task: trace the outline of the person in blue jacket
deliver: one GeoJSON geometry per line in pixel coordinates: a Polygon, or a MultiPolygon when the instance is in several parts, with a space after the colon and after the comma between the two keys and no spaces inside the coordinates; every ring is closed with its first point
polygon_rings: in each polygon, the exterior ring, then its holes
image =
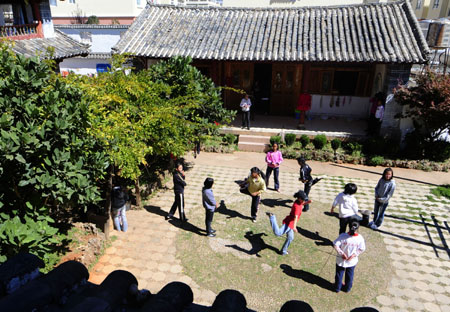
{"type": "Polygon", "coordinates": [[[206,231],[208,237],[215,237],[215,230],[211,226],[215,210],[218,208],[218,204],[215,199],[212,189],[214,182],[213,178],[207,177],[204,182],[204,186],[202,190],[202,202],[206,212],[205,219],[206,231]]]}

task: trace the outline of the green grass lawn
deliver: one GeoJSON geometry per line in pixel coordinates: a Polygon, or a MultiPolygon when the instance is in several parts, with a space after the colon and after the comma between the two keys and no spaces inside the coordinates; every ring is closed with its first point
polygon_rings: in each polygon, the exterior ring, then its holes
{"type": "MultiPolygon", "coordinates": [[[[178,257],[182,262],[185,273],[201,286],[217,293],[228,288],[239,290],[245,295],[249,307],[258,311],[278,312],[283,303],[293,299],[306,301],[317,311],[344,311],[373,302],[374,298],[385,290],[392,274],[391,260],[381,237],[378,233],[362,227],[360,232],[366,240],[367,250],[361,256],[355,272],[354,286],[350,293],[334,293],[331,289],[334,282],[335,262],[335,252],[330,243],[338,236],[338,218],[324,213],[329,211],[329,204],[313,203],[310,210],[302,215],[299,222],[299,231],[289,249],[289,255],[283,256],[278,253],[286,237],[277,237],[273,234],[265,211],[275,213],[279,226],[285,216],[289,214],[292,203],[291,198],[269,191],[262,199],[257,224],[246,218],[250,216],[250,197],[238,193],[225,200],[225,205],[214,215],[213,228],[217,230],[217,235],[214,239],[199,235],[192,231],[183,231],[177,238],[178,257]]],[[[204,211],[201,206],[190,211],[189,223],[204,230],[204,211]]]]}

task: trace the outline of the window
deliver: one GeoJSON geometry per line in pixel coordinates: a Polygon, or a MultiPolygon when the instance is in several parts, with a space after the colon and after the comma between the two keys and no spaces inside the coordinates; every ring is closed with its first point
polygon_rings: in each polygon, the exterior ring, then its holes
{"type": "Polygon", "coordinates": [[[441,1],[437,0],[434,0],[433,6],[433,10],[434,9],[439,7],[439,2],[441,1]]]}
{"type": "Polygon", "coordinates": [[[92,41],[92,33],[87,31],[81,31],[80,34],[80,38],[82,43],[91,43],[92,41]]]}
{"type": "Polygon", "coordinates": [[[107,72],[111,70],[111,65],[109,64],[97,64],[96,67],[97,73],[103,73],[107,72]]]}
{"type": "Polygon", "coordinates": [[[75,4],[75,0],[69,0],[69,3],[71,3],[75,4]]]}
{"type": "Polygon", "coordinates": [[[336,67],[322,67],[318,66],[316,67],[312,67],[310,72],[309,79],[310,79],[308,91],[313,94],[355,96],[369,96],[371,88],[371,69],[366,68],[336,67]]]}
{"type": "Polygon", "coordinates": [[[421,8],[422,6],[422,0],[417,0],[416,9],[417,10],[421,8]]]}
{"type": "Polygon", "coordinates": [[[57,6],[57,0],[50,0],[49,2],[51,6],[57,6]]]}

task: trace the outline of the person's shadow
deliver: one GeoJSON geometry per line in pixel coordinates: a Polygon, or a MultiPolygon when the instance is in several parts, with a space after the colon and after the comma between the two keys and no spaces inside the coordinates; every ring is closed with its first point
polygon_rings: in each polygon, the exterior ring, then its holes
{"type": "Polygon", "coordinates": [[[326,280],[319,276],[313,274],[309,272],[302,270],[293,269],[290,265],[285,264],[281,264],[280,267],[286,275],[296,278],[301,279],[306,282],[310,284],[314,284],[318,286],[327,290],[334,291],[334,284],[326,280]]]}
{"type": "Polygon", "coordinates": [[[276,199],[266,198],[261,201],[262,204],[269,207],[277,207],[282,206],[290,208],[292,207],[289,204],[293,202],[292,200],[288,199],[276,199]]]}
{"type": "Polygon", "coordinates": [[[324,213],[325,215],[337,218],[339,218],[339,213],[335,212],[331,213],[330,211],[325,211],[324,213]]]}
{"type": "Polygon", "coordinates": [[[314,243],[318,246],[333,246],[333,242],[330,239],[320,236],[318,231],[314,233],[305,229],[298,227],[297,228],[298,233],[305,237],[316,241],[314,243]]]}
{"type": "Polygon", "coordinates": [[[251,245],[251,250],[247,250],[235,244],[233,245],[226,245],[226,246],[245,253],[249,255],[256,255],[257,257],[261,257],[260,252],[265,249],[269,249],[272,250],[277,253],[280,254],[280,250],[270,245],[266,244],[262,237],[268,235],[264,233],[262,233],[254,234],[253,231],[247,231],[244,237],[249,240],[249,241],[251,245]]]}
{"type": "Polygon", "coordinates": [[[237,211],[229,209],[227,207],[224,201],[222,200],[219,205],[218,210],[217,208],[216,213],[222,214],[228,217],[226,218],[228,219],[235,218],[237,217],[246,220],[252,220],[252,218],[248,216],[246,216],[237,211]]]}
{"type": "MultiPolygon", "coordinates": [[[[207,235],[206,230],[198,228],[198,227],[188,222],[184,222],[184,223],[179,220],[180,219],[173,219],[169,220],[169,223],[176,227],[186,231],[189,231],[194,233],[198,235],[205,236],[207,235]]],[[[164,211],[159,207],[150,205],[148,205],[144,207],[149,213],[151,213],[164,217],[168,217],[168,212],[164,211]]]]}

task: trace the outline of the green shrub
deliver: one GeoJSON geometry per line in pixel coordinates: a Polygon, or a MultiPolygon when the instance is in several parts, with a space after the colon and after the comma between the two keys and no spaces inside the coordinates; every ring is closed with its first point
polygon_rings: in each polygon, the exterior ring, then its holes
{"type": "Polygon", "coordinates": [[[360,143],[356,142],[347,142],[344,146],[345,149],[354,157],[359,157],[361,154],[362,149],[362,145],[360,143]]]}
{"type": "Polygon", "coordinates": [[[279,145],[281,144],[282,140],[281,136],[271,136],[270,139],[270,143],[272,146],[275,142],[276,143],[279,145]]]}
{"type": "Polygon", "coordinates": [[[58,229],[49,224],[54,222],[49,216],[38,216],[34,218],[29,216],[25,216],[23,221],[17,216],[10,218],[4,213],[0,218],[1,222],[0,227],[0,238],[1,242],[0,249],[1,254],[5,260],[21,252],[26,252],[34,254],[42,259],[46,265],[44,271],[50,271],[59,260],[60,254],[59,247],[61,247],[63,239],[65,239],[65,235],[58,234],[58,229]]]}
{"type": "Polygon", "coordinates": [[[441,196],[448,198],[446,199],[450,199],[450,184],[446,184],[448,185],[442,185],[435,188],[431,190],[431,193],[436,196],[438,197],[442,197],[441,196]]]}
{"type": "Polygon", "coordinates": [[[223,140],[230,145],[234,144],[236,142],[237,136],[233,134],[229,133],[225,135],[224,134],[223,140]]]}
{"type": "Polygon", "coordinates": [[[285,135],[285,142],[287,146],[289,146],[293,145],[296,139],[296,135],[292,133],[288,133],[286,134],[285,135]]]}
{"type": "Polygon", "coordinates": [[[331,146],[335,153],[341,146],[341,140],[337,139],[333,139],[331,142],[331,146]]]}
{"type": "Polygon", "coordinates": [[[367,139],[369,140],[364,141],[362,151],[367,155],[384,155],[386,152],[386,140],[381,137],[375,137],[371,138],[367,139]]]}
{"type": "Polygon", "coordinates": [[[309,143],[310,143],[310,139],[307,135],[303,134],[300,138],[300,142],[303,148],[306,148],[309,143]]]}
{"type": "Polygon", "coordinates": [[[313,140],[313,144],[315,148],[316,149],[320,150],[324,148],[327,142],[327,139],[325,135],[321,134],[320,135],[316,135],[313,140]]]}
{"type": "Polygon", "coordinates": [[[373,157],[369,159],[369,164],[375,166],[379,166],[383,164],[384,164],[385,160],[384,161],[384,157],[380,156],[373,156],[373,157]]]}
{"type": "Polygon", "coordinates": [[[97,16],[93,15],[91,16],[89,16],[86,22],[86,24],[99,24],[99,20],[97,16]]]}
{"type": "Polygon", "coordinates": [[[443,162],[450,158],[450,142],[442,141],[433,141],[435,142],[428,143],[426,146],[425,153],[425,157],[430,160],[439,162],[443,162]]]}

